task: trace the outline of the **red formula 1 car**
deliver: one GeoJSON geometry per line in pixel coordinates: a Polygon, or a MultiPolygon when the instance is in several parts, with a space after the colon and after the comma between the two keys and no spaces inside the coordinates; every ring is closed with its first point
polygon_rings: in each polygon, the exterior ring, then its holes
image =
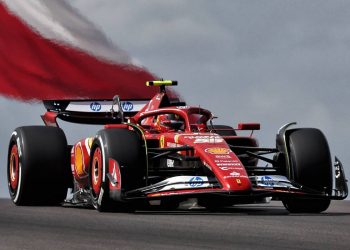
{"type": "Polygon", "coordinates": [[[247,136],[238,135],[242,129],[252,131],[260,129],[260,125],[256,123],[240,123],[236,129],[222,125],[213,125],[213,116],[211,112],[199,107],[192,107],[171,98],[166,93],[165,86],[178,84],[172,81],[153,81],[146,84],[160,86],[160,92],[150,100],[121,100],[116,96],[113,100],[67,101],[44,101],[45,106],[48,111],[42,116],[46,126],[33,126],[16,128],[10,140],[8,158],[8,185],[12,200],[17,205],[54,204],[62,203],[74,205],[92,206],[100,211],[113,210],[118,211],[156,203],[164,209],[176,208],[181,202],[190,198],[197,199],[198,205],[211,209],[245,203],[268,202],[271,198],[281,200],[286,208],[291,212],[303,212],[318,213],[327,209],[332,199],[346,199],[348,191],[342,165],[338,159],[332,164],[328,144],[322,132],[314,128],[290,128],[294,123],[285,125],[278,131],[275,148],[259,147],[257,140],[251,134],[247,136]],[[86,124],[100,124],[105,126],[93,137],[87,137],[69,146],[64,133],[57,125],[57,118],[67,121],[86,124]],[[269,164],[263,167],[258,165],[262,160],[269,164]]]}

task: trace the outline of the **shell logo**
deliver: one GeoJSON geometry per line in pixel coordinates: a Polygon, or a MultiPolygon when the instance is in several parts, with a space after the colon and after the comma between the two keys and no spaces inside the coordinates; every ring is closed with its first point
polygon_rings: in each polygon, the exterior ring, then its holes
{"type": "Polygon", "coordinates": [[[205,152],[210,153],[208,154],[212,154],[219,155],[228,154],[230,153],[230,149],[217,147],[212,147],[214,148],[209,148],[205,149],[205,152]]]}

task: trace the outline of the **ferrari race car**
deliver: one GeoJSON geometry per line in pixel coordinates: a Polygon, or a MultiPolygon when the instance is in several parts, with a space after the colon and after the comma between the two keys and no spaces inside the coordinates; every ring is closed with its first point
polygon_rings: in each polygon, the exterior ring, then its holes
{"type": "Polygon", "coordinates": [[[259,123],[239,123],[236,129],[229,126],[212,124],[215,117],[211,112],[200,107],[191,107],[176,99],[170,98],[166,91],[166,85],[177,85],[177,81],[150,81],[147,86],[160,86],[160,92],[150,100],[121,100],[116,95],[113,100],[43,101],[47,111],[42,117],[46,126],[29,126],[17,128],[11,136],[8,155],[8,185],[11,198],[16,205],[42,205],[67,204],[75,206],[92,206],[101,211],[129,211],[139,206],[143,208],[157,205],[164,209],[175,209],[180,203],[189,199],[196,200],[198,205],[212,210],[237,204],[268,202],[272,199],[280,200],[290,212],[318,213],[327,210],[332,199],[345,199],[349,192],[341,162],[336,157],[333,166],[327,141],[321,130],[313,128],[291,128],[295,123],[286,124],[278,131],[275,148],[260,147],[252,132],[261,128],[259,123]],[[94,136],[85,138],[72,145],[67,145],[66,136],[57,123],[57,119],[75,123],[104,125],[94,136]],[[243,130],[252,131],[250,135],[241,136],[243,130]],[[259,162],[265,162],[263,166],[258,166],[259,162]]]}

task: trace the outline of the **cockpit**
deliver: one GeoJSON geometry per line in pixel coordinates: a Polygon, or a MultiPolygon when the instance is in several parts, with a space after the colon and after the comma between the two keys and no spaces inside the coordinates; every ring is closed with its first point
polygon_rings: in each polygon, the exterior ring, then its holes
{"type": "Polygon", "coordinates": [[[207,132],[208,130],[207,122],[211,119],[212,115],[209,111],[201,108],[193,107],[184,107],[178,108],[168,108],[160,109],[156,111],[152,111],[145,114],[143,116],[139,121],[139,124],[147,131],[153,133],[178,132],[207,132]]]}

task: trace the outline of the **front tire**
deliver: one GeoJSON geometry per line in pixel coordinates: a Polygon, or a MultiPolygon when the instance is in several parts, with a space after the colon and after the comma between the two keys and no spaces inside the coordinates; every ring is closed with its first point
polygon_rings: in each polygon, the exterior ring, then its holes
{"type": "Polygon", "coordinates": [[[282,201],[287,210],[292,213],[320,213],[328,209],[328,208],[330,204],[330,200],[328,199],[299,199],[296,198],[292,199],[287,199],[282,201]]]}
{"type": "Polygon", "coordinates": [[[91,154],[92,156],[90,164],[89,179],[91,190],[91,198],[93,206],[100,212],[111,211],[131,211],[134,205],[126,202],[122,197],[125,192],[142,186],[143,182],[144,173],[143,169],[145,156],[141,147],[141,140],[139,136],[136,132],[125,129],[104,129],[99,131],[92,145],[91,154]],[[119,190],[111,190],[111,177],[115,180],[119,190]],[[111,168],[111,159],[115,165],[111,168]],[[116,175],[115,171],[119,172],[116,175]]]}
{"type": "MultiPolygon", "coordinates": [[[[304,128],[289,131],[288,136],[289,153],[291,170],[291,179],[301,185],[320,193],[331,194],[332,190],[332,166],[330,152],[326,138],[320,130],[312,128],[304,128]]],[[[330,204],[330,199],[316,199],[288,198],[282,200],[284,205],[288,211],[295,213],[303,212],[308,213],[319,213],[326,210],[330,204]]]]}

